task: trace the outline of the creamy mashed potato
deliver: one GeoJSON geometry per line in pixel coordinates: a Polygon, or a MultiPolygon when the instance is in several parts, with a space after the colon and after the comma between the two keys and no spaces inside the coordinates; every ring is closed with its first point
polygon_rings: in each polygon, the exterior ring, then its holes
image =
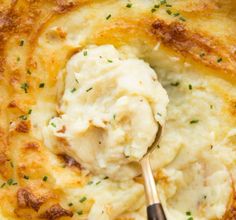
{"type": "Polygon", "coordinates": [[[68,63],[66,67],[66,80],[64,94],[59,106],[60,116],[56,117],[49,121],[48,127],[56,137],[64,138],[68,143],[67,149],[63,149],[79,161],[82,166],[99,175],[103,174],[119,180],[134,177],[137,173],[138,164],[132,162],[138,162],[144,155],[152,144],[155,138],[158,129],[157,122],[163,125],[166,115],[166,109],[168,101],[167,94],[158,81],[156,73],[148,64],[141,60],[136,58],[125,59],[111,44],[98,47],[94,46],[84,50],[73,56],[68,63]]]}
{"type": "Polygon", "coordinates": [[[156,131],[156,123],[165,121],[165,128],[159,146],[151,155],[151,162],[159,192],[168,220],[236,220],[236,199],[235,195],[236,181],[236,59],[235,55],[236,41],[236,2],[232,0],[223,1],[217,0],[140,0],[124,1],[106,0],[102,1],[82,0],[52,0],[16,1],[2,0],[0,4],[0,208],[0,219],[15,220],[33,219],[38,220],[146,220],[146,205],[143,187],[143,179],[139,176],[127,179],[112,179],[115,168],[122,177],[131,177],[137,173],[136,162],[146,150],[156,131]],[[167,92],[169,99],[166,117],[164,111],[164,101],[159,84],[151,79],[155,79],[155,73],[158,77],[158,81],[167,92]],[[84,150],[99,151],[103,146],[104,152],[97,157],[84,151],[78,140],[88,147],[84,150]],[[111,155],[119,156],[117,161],[110,161],[111,155]],[[94,143],[93,147],[87,143],[88,136],[94,143]],[[122,140],[124,133],[129,135],[130,139],[122,140]],[[138,96],[142,96],[143,102],[136,102],[138,96]],[[131,133],[137,129],[144,137],[139,137],[137,132],[131,133]],[[98,59],[97,55],[101,49],[103,54],[98,59]],[[131,123],[126,124],[124,117],[129,119],[131,123]],[[138,94],[130,95],[134,90],[138,94]],[[104,134],[99,141],[100,133],[104,134]],[[105,142],[100,146],[98,141],[105,142]],[[141,79],[143,85],[138,86],[141,79]],[[82,132],[87,135],[83,139],[82,132]],[[123,154],[130,155],[127,159],[123,154]],[[107,169],[102,168],[107,163],[107,169]],[[96,56],[90,56],[94,52],[96,56]]]}

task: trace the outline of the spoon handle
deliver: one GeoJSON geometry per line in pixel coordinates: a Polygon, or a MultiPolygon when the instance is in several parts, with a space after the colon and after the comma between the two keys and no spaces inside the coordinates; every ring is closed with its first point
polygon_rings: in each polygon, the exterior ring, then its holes
{"type": "Polygon", "coordinates": [[[144,178],[144,183],[146,198],[148,204],[147,208],[147,212],[148,220],[166,220],[166,217],[163,209],[157,194],[155,180],[154,180],[150,164],[149,157],[148,155],[141,160],[141,164],[143,176],[144,178]]]}
{"type": "Polygon", "coordinates": [[[166,220],[166,217],[162,206],[161,203],[154,203],[156,204],[149,205],[147,208],[147,214],[148,220],[166,220]]]}

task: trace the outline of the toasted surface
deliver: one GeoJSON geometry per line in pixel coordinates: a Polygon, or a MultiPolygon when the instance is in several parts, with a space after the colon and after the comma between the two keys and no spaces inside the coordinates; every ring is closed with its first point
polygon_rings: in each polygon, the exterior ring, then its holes
{"type": "Polygon", "coordinates": [[[158,2],[137,0],[132,3],[112,0],[102,1],[70,1],[62,0],[4,1],[0,2],[0,170],[1,177],[0,200],[0,219],[123,219],[145,219],[145,203],[142,182],[140,177],[122,183],[91,174],[72,158],[58,151],[49,143],[44,142],[43,129],[52,117],[59,113],[58,104],[61,99],[64,80],[59,74],[73,55],[89,45],[98,45],[111,44],[131,58],[137,57],[146,61],[157,73],[159,80],[167,91],[170,101],[168,108],[166,125],[160,147],[152,154],[152,161],[161,196],[168,218],[182,220],[191,216],[195,219],[218,219],[231,220],[236,218],[235,212],[236,132],[236,90],[235,86],[236,74],[236,3],[232,0],[224,1],[214,0],[162,1],[158,2]]]}

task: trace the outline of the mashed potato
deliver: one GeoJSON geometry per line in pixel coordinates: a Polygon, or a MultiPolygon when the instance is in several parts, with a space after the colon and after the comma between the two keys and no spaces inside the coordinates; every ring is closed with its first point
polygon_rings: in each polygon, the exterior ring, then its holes
{"type": "Polygon", "coordinates": [[[16,1],[2,0],[0,4],[0,178],[0,220],[24,220],[28,219],[41,220],[146,220],[146,204],[142,178],[138,177],[118,180],[106,176],[114,177],[115,170],[124,177],[131,177],[137,173],[136,162],[146,150],[156,131],[156,122],[165,123],[165,127],[159,146],[151,155],[151,163],[160,197],[168,220],[236,220],[236,198],[235,194],[236,184],[236,70],[236,1],[204,0],[135,0],[129,1],[53,0],[20,0],[16,1]],[[169,100],[165,119],[165,105],[162,92],[154,78],[154,70],[158,77],[158,80],[167,92],[169,100]],[[91,150],[102,154],[88,154],[91,150]],[[143,102],[139,102],[135,97],[142,97],[143,102]],[[129,135],[130,139],[122,139],[124,135],[129,135]],[[88,138],[93,142],[92,146],[87,143],[88,138]],[[111,155],[116,158],[111,162],[111,155]],[[90,45],[98,45],[91,49],[90,45]],[[139,81],[143,81],[143,85],[139,85],[139,81]]]}
{"type": "Polygon", "coordinates": [[[156,73],[148,64],[141,60],[136,58],[124,59],[120,53],[111,45],[106,45],[98,47],[93,47],[83,50],[72,57],[68,63],[66,69],[66,77],[65,90],[59,107],[61,114],[50,121],[48,126],[56,137],[64,138],[68,143],[66,151],[80,162],[82,166],[99,175],[103,174],[118,179],[125,179],[133,177],[137,175],[134,162],[138,162],[144,155],[153,142],[157,132],[157,121],[163,124],[165,119],[168,100],[167,94],[158,81],[156,73]]]}

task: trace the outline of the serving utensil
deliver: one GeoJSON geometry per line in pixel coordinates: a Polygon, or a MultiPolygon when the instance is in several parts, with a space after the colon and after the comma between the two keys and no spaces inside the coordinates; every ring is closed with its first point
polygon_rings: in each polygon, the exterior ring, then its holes
{"type": "Polygon", "coordinates": [[[162,206],[156,189],[156,186],[151,167],[150,162],[150,155],[157,146],[161,136],[162,131],[162,127],[158,122],[158,130],[155,139],[153,143],[148,149],[147,153],[144,156],[140,161],[140,163],[142,168],[142,172],[144,179],[144,185],[146,198],[147,204],[147,214],[148,220],[166,220],[166,217],[162,206]]]}

